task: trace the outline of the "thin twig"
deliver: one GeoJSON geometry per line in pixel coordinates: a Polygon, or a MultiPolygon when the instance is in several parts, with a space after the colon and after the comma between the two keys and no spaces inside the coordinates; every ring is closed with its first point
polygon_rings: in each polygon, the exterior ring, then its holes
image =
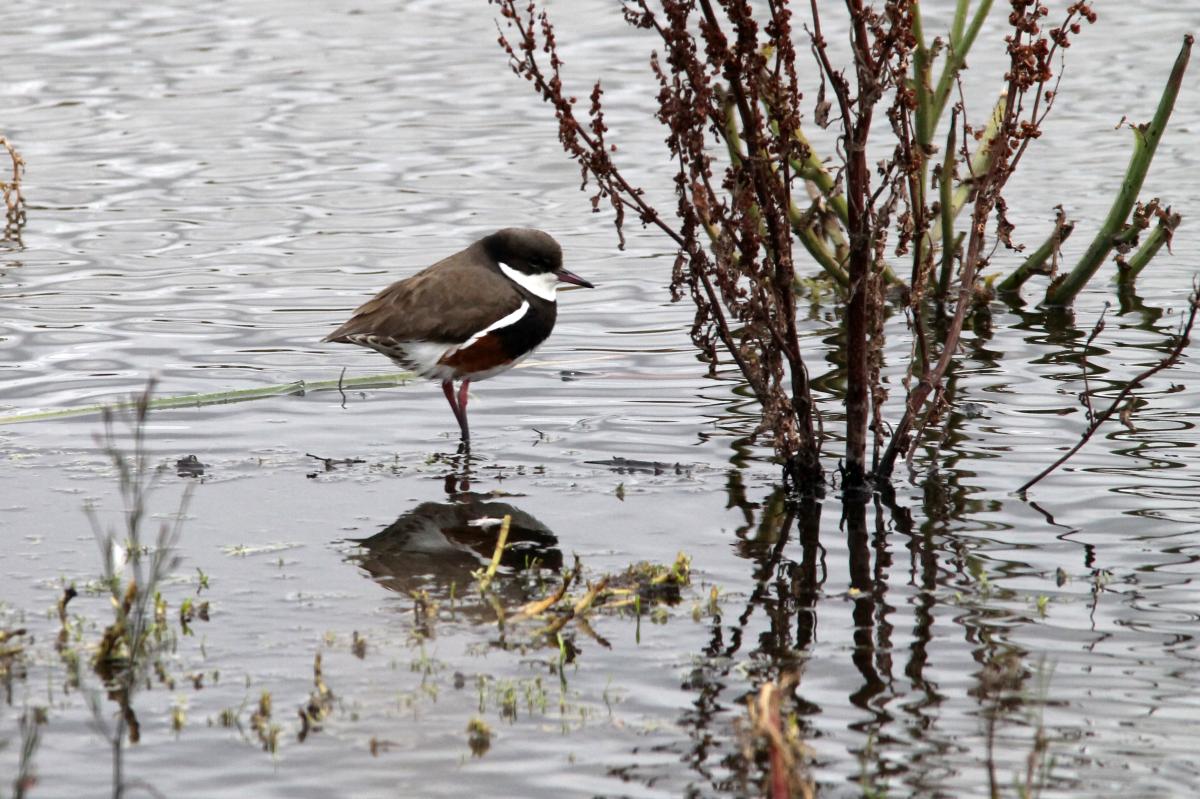
{"type": "Polygon", "coordinates": [[[1175,363],[1190,342],[1190,336],[1197,313],[1200,308],[1200,287],[1194,287],[1193,293],[1189,301],[1189,312],[1188,317],[1170,353],[1156,364],[1142,372],[1125,385],[1107,409],[1095,417],[1078,441],[1071,449],[1033,478],[1017,489],[1017,494],[1024,495],[1027,490],[1060,467],[1087,443],[1098,428],[1115,412],[1132,390],[1157,373],[1175,363]]]}

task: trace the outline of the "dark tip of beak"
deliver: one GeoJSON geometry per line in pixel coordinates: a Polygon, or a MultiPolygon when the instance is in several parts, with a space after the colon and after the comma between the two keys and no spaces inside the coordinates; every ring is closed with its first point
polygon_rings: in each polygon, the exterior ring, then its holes
{"type": "Polygon", "coordinates": [[[593,284],[585,279],[565,269],[558,269],[555,273],[559,281],[573,284],[588,288],[594,288],[593,284]]]}

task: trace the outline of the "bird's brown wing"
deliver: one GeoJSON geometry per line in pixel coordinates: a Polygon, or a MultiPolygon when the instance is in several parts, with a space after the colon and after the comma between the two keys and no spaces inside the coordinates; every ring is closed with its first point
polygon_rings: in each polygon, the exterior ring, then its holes
{"type": "Polygon", "coordinates": [[[392,284],[357,309],[349,320],[327,337],[324,341],[351,342],[351,337],[374,336],[400,341],[427,341],[460,344],[499,319],[517,310],[524,297],[498,272],[466,262],[461,252],[408,278],[392,284]]]}

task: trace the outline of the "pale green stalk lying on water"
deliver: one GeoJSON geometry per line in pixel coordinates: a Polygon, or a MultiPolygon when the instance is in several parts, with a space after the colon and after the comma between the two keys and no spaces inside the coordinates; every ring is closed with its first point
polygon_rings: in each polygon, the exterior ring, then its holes
{"type": "MultiPolygon", "coordinates": [[[[414,374],[407,372],[358,377],[341,380],[327,380],[311,382],[299,381],[276,385],[229,391],[154,398],[149,400],[147,407],[153,410],[192,407],[201,407],[247,401],[257,399],[336,390],[340,388],[373,388],[402,385],[414,379],[414,374]]],[[[118,412],[136,409],[137,402],[118,403],[39,411],[0,416],[0,425],[83,416],[103,413],[107,409],[118,412]]]]}

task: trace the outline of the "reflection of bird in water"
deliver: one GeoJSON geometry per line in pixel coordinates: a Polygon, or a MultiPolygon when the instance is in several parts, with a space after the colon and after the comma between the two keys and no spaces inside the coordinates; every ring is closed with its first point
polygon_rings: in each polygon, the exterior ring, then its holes
{"type": "Polygon", "coordinates": [[[489,500],[485,494],[463,493],[455,495],[455,502],[425,502],[408,511],[376,535],[355,541],[363,550],[349,556],[385,588],[403,593],[423,589],[437,596],[449,597],[452,584],[459,596],[464,595],[473,578],[472,572],[488,565],[494,552],[501,521],[505,515],[511,516],[507,545],[501,559],[501,568],[518,571],[534,565],[557,571],[562,566],[562,554],[553,533],[533,517],[509,504],[489,500]]]}

